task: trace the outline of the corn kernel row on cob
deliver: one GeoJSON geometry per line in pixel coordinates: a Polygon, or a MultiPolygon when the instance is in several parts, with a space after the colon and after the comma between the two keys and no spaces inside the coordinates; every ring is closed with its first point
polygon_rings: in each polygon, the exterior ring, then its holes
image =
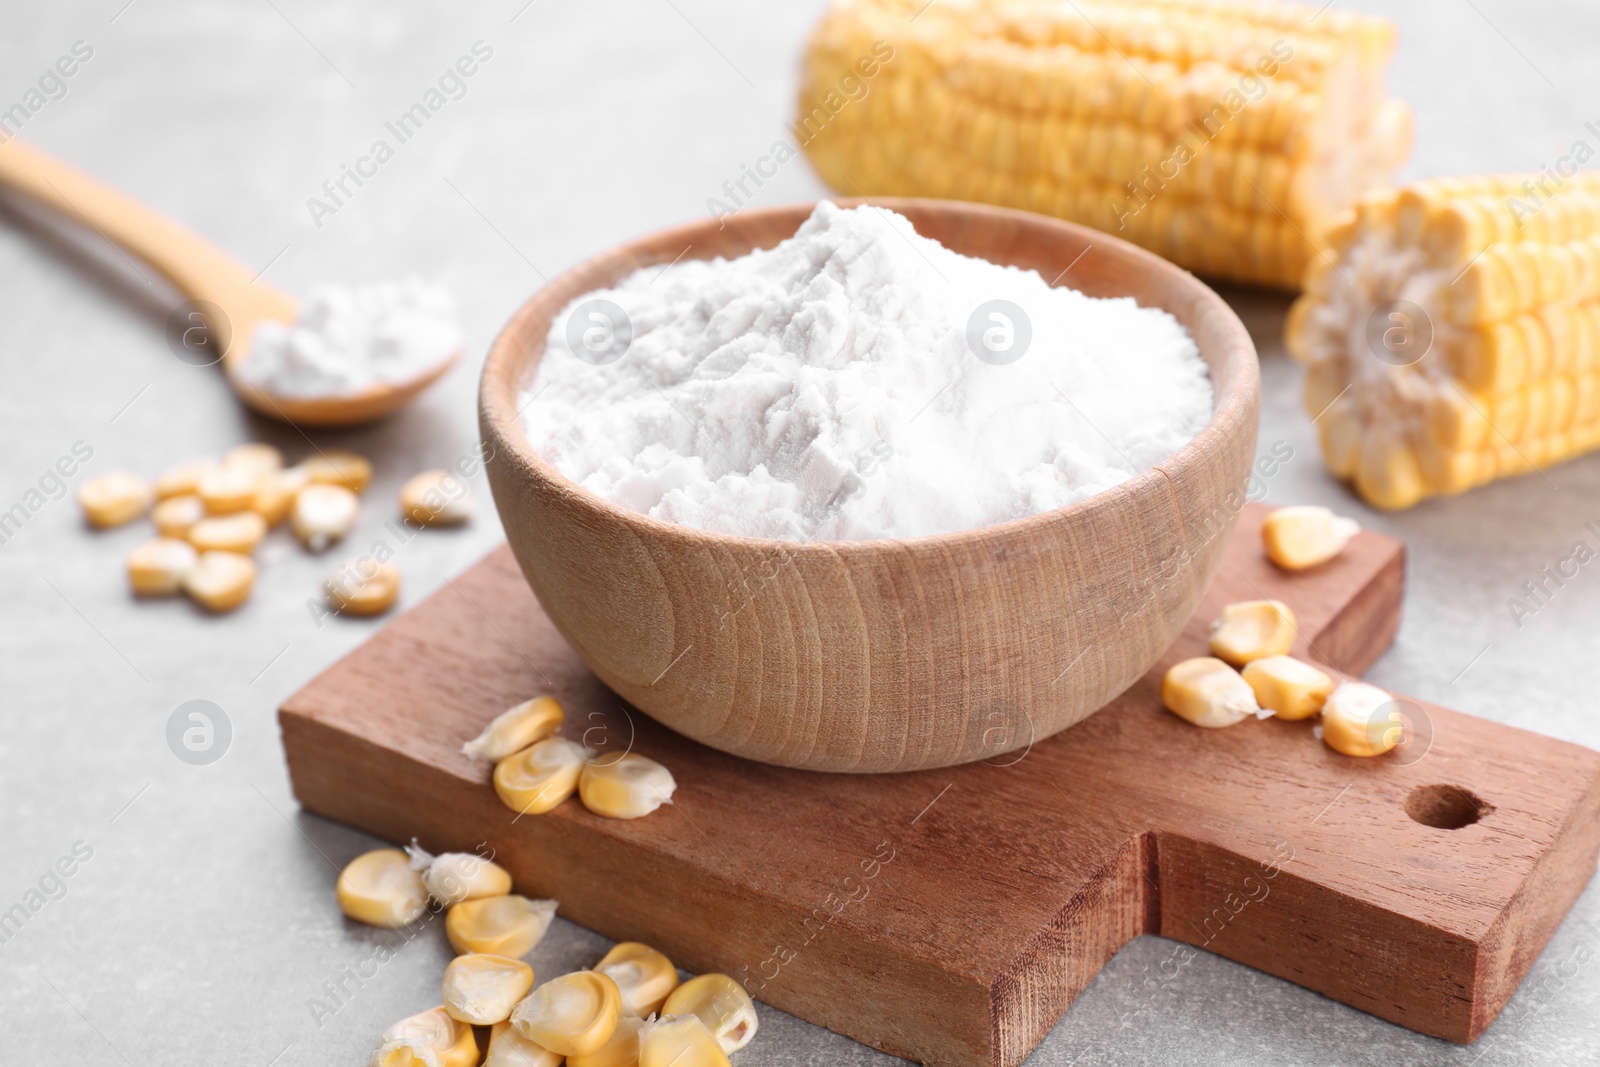
{"type": "Polygon", "coordinates": [[[1291,352],[1308,367],[1304,403],[1317,422],[1327,465],[1375,507],[1396,508],[1543,467],[1600,447],[1600,176],[1535,174],[1428,180],[1397,192],[1370,193],[1326,234],[1330,254],[1308,268],[1304,294],[1291,310],[1287,340],[1291,352]]]}
{"type": "Polygon", "coordinates": [[[1410,118],[1405,105],[1384,99],[1380,79],[1395,39],[1388,21],[1297,4],[1186,0],[986,0],[926,5],[924,0],[836,0],[811,39],[794,133],[825,180],[846,195],[915,195],[986,201],[1056,215],[1116,233],[1194,270],[1239,281],[1296,288],[1326,224],[1364,191],[1387,181],[1409,152],[1410,118]]]}

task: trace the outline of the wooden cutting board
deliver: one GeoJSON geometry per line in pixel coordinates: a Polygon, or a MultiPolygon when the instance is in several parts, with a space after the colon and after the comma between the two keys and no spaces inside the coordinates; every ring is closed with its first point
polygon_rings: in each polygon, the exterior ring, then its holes
{"type": "Polygon", "coordinates": [[[563,916],[612,938],[646,940],[692,971],[720,970],[738,977],[758,999],[888,1052],[936,1065],[1011,1065],[1021,1062],[1103,965],[1131,938],[1156,932],[1271,973],[1417,1031],[1465,1043],[1479,1036],[1506,1002],[1594,871],[1600,843],[1600,753],[1421,702],[1405,704],[1417,740],[1376,761],[1341,757],[1316,740],[1311,722],[1251,721],[1218,732],[1194,728],[1159,707],[1159,677],[1169,663],[1204,651],[1207,624],[1227,602],[1271,596],[1294,607],[1303,637],[1296,654],[1359,674],[1391,643],[1399,622],[1404,547],[1393,539],[1362,532],[1340,559],[1311,572],[1289,575],[1266,563],[1258,547],[1262,507],[1247,507],[1207,597],[1166,660],[1106,709],[1068,731],[987,763],[898,775],[852,776],[779,769],[733,758],[670,733],[624,705],[585,669],[544,616],[504,546],[401,617],[292,697],[279,714],[295,794],[306,808],[393,841],[468,852],[486,841],[524,894],[558,898],[563,916]],[[509,704],[548,691],[567,707],[567,733],[603,750],[631,746],[671,767],[680,785],[673,805],[639,821],[604,820],[571,801],[545,816],[515,817],[492,792],[488,767],[460,755],[460,744],[509,704]]]}

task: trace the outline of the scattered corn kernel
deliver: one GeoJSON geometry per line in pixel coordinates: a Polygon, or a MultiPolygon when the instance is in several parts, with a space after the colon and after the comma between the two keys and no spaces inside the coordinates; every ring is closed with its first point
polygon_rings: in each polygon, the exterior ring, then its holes
{"type": "Polygon", "coordinates": [[[1219,728],[1233,725],[1261,711],[1250,685],[1231,667],[1218,658],[1196,657],[1174,664],[1164,675],[1161,693],[1164,706],[1190,723],[1207,728],[1219,728]]]}
{"type": "Polygon", "coordinates": [[[1307,569],[1332,559],[1340,554],[1360,527],[1354,520],[1335,515],[1329,508],[1305,505],[1279,508],[1270,513],[1264,521],[1261,530],[1265,553],[1272,562],[1285,569],[1293,571],[1307,569]]]}
{"type": "Polygon", "coordinates": [[[591,971],[579,971],[555,978],[538,987],[514,1009],[510,1020],[521,1034],[541,1046],[564,1056],[575,1057],[594,1052],[604,1046],[616,1028],[620,1017],[620,994],[614,982],[607,976],[591,971]]]}
{"type": "Polygon", "coordinates": [[[268,471],[261,474],[250,509],[263,517],[271,527],[289,517],[295,498],[299,491],[309,484],[309,477],[303,466],[285,469],[268,471]]]}
{"type": "Polygon", "coordinates": [[[298,538],[312,551],[322,551],[344,537],[355,525],[359,504],[354,492],[342,486],[313,481],[296,494],[290,517],[292,529],[298,538]]]}
{"type": "Polygon", "coordinates": [[[758,1027],[758,1019],[753,1001],[743,987],[729,976],[715,972],[694,977],[678,986],[666,1000],[661,1010],[664,1017],[696,1016],[713,1034],[722,1051],[730,1054],[744,1047],[754,1036],[758,1027]]]}
{"type": "Polygon", "coordinates": [[[558,701],[548,696],[540,696],[519,704],[498,715],[480,735],[462,746],[463,753],[473,758],[497,762],[553,734],[564,722],[564,712],[558,701]]]}
{"type": "Polygon", "coordinates": [[[399,849],[379,849],[358,856],[343,868],[336,885],[336,896],[341,910],[352,919],[374,926],[402,927],[421,917],[427,907],[427,893],[420,875],[411,867],[408,855],[399,849]]]}
{"type": "Polygon", "coordinates": [[[384,1031],[381,1041],[370,1062],[370,1067],[475,1067],[478,1062],[478,1051],[475,1037],[471,1026],[453,1019],[443,1007],[438,1007],[397,1022],[384,1031]]]}
{"type": "Polygon", "coordinates": [[[203,607],[214,612],[225,612],[235,609],[247,600],[253,587],[256,567],[249,557],[226,551],[208,551],[199,554],[197,562],[184,577],[183,590],[190,598],[203,607]]]}
{"type": "Polygon", "coordinates": [[[455,525],[467,522],[471,516],[472,509],[465,482],[452,472],[441,470],[429,470],[414,476],[403,484],[400,495],[401,510],[404,517],[420,525],[455,525]]]}
{"type": "Polygon", "coordinates": [[[619,942],[595,965],[593,969],[613,979],[619,988],[623,1012],[642,1017],[659,1012],[666,998],[679,984],[676,968],[665,955],[647,945],[637,942],[619,942]]]}
{"type": "Polygon", "coordinates": [[[478,855],[469,853],[445,853],[434,856],[414,844],[406,848],[413,869],[419,872],[430,897],[441,906],[449,906],[466,900],[510,894],[512,886],[511,876],[504,868],[478,855]]]}
{"type": "Polygon", "coordinates": [[[1324,743],[1346,756],[1369,757],[1381,755],[1393,749],[1403,738],[1404,726],[1391,697],[1387,692],[1365,683],[1345,682],[1332,692],[1324,704],[1321,723],[1324,743]]]}
{"type": "Polygon", "coordinates": [[[1291,648],[1295,633],[1295,619],[1291,610],[1281,602],[1273,600],[1258,600],[1227,605],[1211,630],[1210,647],[1212,654],[1237,668],[1253,660],[1287,653],[1291,648]]]}
{"type": "Polygon", "coordinates": [[[625,1009],[610,1037],[598,1050],[568,1058],[566,1067],[638,1067],[640,1052],[639,1034],[645,1023],[644,1019],[636,1015],[629,1015],[625,1009]]]}
{"type": "Polygon", "coordinates": [[[194,548],[184,541],[168,538],[156,538],[138,545],[129,554],[126,561],[129,583],[134,593],[143,596],[171,595],[180,591],[185,577],[196,564],[198,556],[194,548]]]}
{"type": "Polygon", "coordinates": [[[103,528],[118,526],[141,516],[151,507],[151,489],[135,475],[123,472],[113,472],[89,479],[79,487],[77,498],[87,520],[92,526],[103,528]]]}
{"type": "Polygon", "coordinates": [[[152,521],[161,537],[179,539],[185,538],[190,528],[206,516],[204,505],[197,495],[187,494],[168,497],[159,501],[152,510],[152,521]]]}
{"type": "Polygon", "coordinates": [[[267,533],[267,521],[254,511],[240,511],[229,514],[207,517],[195,523],[188,531],[187,540],[199,551],[221,551],[249,555],[253,553],[267,533]]]}
{"type": "Polygon", "coordinates": [[[356,494],[362,493],[370,482],[372,471],[370,462],[360,455],[346,450],[332,449],[321,451],[305,459],[302,465],[306,470],[311,483],[340,486],[356,494]]]}
{"type": "Polygon", "coordinates": [[[257,476],[281,469],[283,465],[283,456],[277,448],[263,443],[247,443],[228,450],[223,457],[223,466],[246,470],[257,476]]]}
{"type": "Polygon", "coordinates": [[[512,1010],[531,991],[535,978],[531,967],[519,960],[491,954],[474,953],[456,957],[446,968],[442,982],[442,995],[445,1009],[455,1020],[476,1025],[490,1025],[508,1020],[512,1010]]]}
{"type": "Polygon", "coordinates": [[[554,900],[533,900],[517,894],[467,900],[451,906],[446,919],[446,932],[451,945],[459,953],[486,953],[520,959],[534,948],[545,934],[559,905],[554,900]]]}
{"type": "Polygon", "coordinates": [[[543,814],[575,793],[586,762],[594,753],[580,744],[561,737],[550,737],[498,762],[493,775],[495,791],[508,807],[523,814],[543,814]]]}
{"type": "Polygon", "coordinates": [[[401,582],[400,571],[391,563],[364,558],[344,565],[324,580],[323,588],[327,604],[337,613],[364,617],[378,615],[388,610],[397,600],[401,582]]]}
{"type": "Polygon", "coordinates": [[[1333,681],[1326,673],[1309,664],[1285,655],[1278,655],[1255,660],[1245,666],[1241,674],[1252,690],[1259,705],[1281,719],[1298,720],[1309,718],[1319,713],[1333,688],[1333,681]]]}
{"type": "Polygon", "coordinates": [[[164,500],[175,496],[197,495],[199,484],[204,475],[217,468],[218,464],[213,460],[200,460],[180,464],[169,469],[159,476],[154,484],[154,492],[157,500],[164,500]]]}
{"type": "Polygon", "coordinates": [[[564,1060],[562,1056],[541,1047],[520,1034],[508,1021],[492,1026],[487,1055],[481,1067],[560,1067],[564,1060]]]}
{"type": "Polygon", "coordinates": [[[648,1021],[641,1027],[639,1037],[639,1067],[730,1067],[727,1056],[716,1037],[703,1021],[692,1014],[681,1017],[669,1017],[648,1021]]]}
{"type": "Polygon", "coordinates": [[[220,515],[243,511],[249,508],[254,499],[260,478],[258,473],[243,467],[219,466],[205,473],[198,483],[197,492],[209,514],[220,515]]]}
{"type": "Polygon", "coordinates": [[[579,779],[579,793],[584,806],[594,813],[612,818],[631,819],[648,815],[670,801],[676,787],[675,779],[667,768],[653,760],[634,753],[625,753],[618,755],[607,754],[586,764],[579,779]]]}

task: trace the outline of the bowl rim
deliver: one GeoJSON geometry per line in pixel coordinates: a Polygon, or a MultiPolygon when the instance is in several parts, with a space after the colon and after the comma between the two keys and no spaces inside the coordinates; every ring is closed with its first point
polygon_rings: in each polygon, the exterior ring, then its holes
{"type": "MultiPolygon", "coordinates": [[[[880,553],[889,548],[944,550],[1027,536],[1104,506],[1118,496],[1144,494],[1205,463],[1213,441],[1250,416],[1259,395],[1259,361],[1252,337],[1230,305],[1194,274],[1153,253],[1103,231],[1047,215],[974,202],[910,197],[825,198],[842,207],[869,205],[901,212],[923,208],[1051,230],[1132,260],[1139,269],[1164,275],[1201,305],[1200,316],[1220,312],[1232,355],[1220,361],[1230,372],[1225,392],[1207,363],[1213,387],[1213,412],[1199,432],[1165,460],[1115,485],[1064,506],[985,526],[913,537],[842,540],[792,540],[708,531],[648,516],[607,499],[569,479],[535,451],[522,429],[517,399],[519,384],[543,351],[543,340],[556,315],[573,300],[600,287],[592,284],[552,306],[554,294],[583,277],[603,271],[615,260],[633,258],[637,270],[649,265],[628,254],[664,243],[692,248],[698,236],[723,225],[716,217],[693,221],[647,233],[587,257],[546,282],[518,307],[492,342],[480,376],[479,407],[485,433],[491,428],[532,476],[591,513],[681,545],[722,546],[815,557],[880,553]],[[520,343],[519,337],[540,317],[546,318],[535,348],[520,343]]],[[[799,214],[802,223],[821,200],[795,202],[738,212],[745,222],[799,214]]]]}

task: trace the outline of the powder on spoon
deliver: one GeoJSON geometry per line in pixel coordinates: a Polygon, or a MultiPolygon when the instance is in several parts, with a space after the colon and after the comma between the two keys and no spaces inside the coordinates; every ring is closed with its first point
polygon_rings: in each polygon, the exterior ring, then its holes
{"type": "Polygon", "coordinates": [[[326,286],[315,288],[306,299],[293,326],[272,322],[261,323],[252,335],[250,351],[240,369],[240,379],[272,395],[300,398],[350,396],[378,385],[406,383],[450,357],[462,344],[454,299],[447,290],[411,278],[401,282],[352,287],[326,286]]]}
{"type": "Polygon", "coordinates": [[[1190,336],[1168,312],[1049,286],[1038,273],[962,256],[917,233],[904,216],[872,207],[845,209],[823,201],[792,239],[735,259],[693,260],[636,271],[609,289],[583,294],[555,318],[537,374],[522,397],[524,430],[533,448],[567,478],[611,501],[656,518],[709,531],[789,540],[902,538],[976,528],[1054,509],[1113,487],[1171,456],[1209,421],[1214,400],[1206,366],[1190,336]]]}

